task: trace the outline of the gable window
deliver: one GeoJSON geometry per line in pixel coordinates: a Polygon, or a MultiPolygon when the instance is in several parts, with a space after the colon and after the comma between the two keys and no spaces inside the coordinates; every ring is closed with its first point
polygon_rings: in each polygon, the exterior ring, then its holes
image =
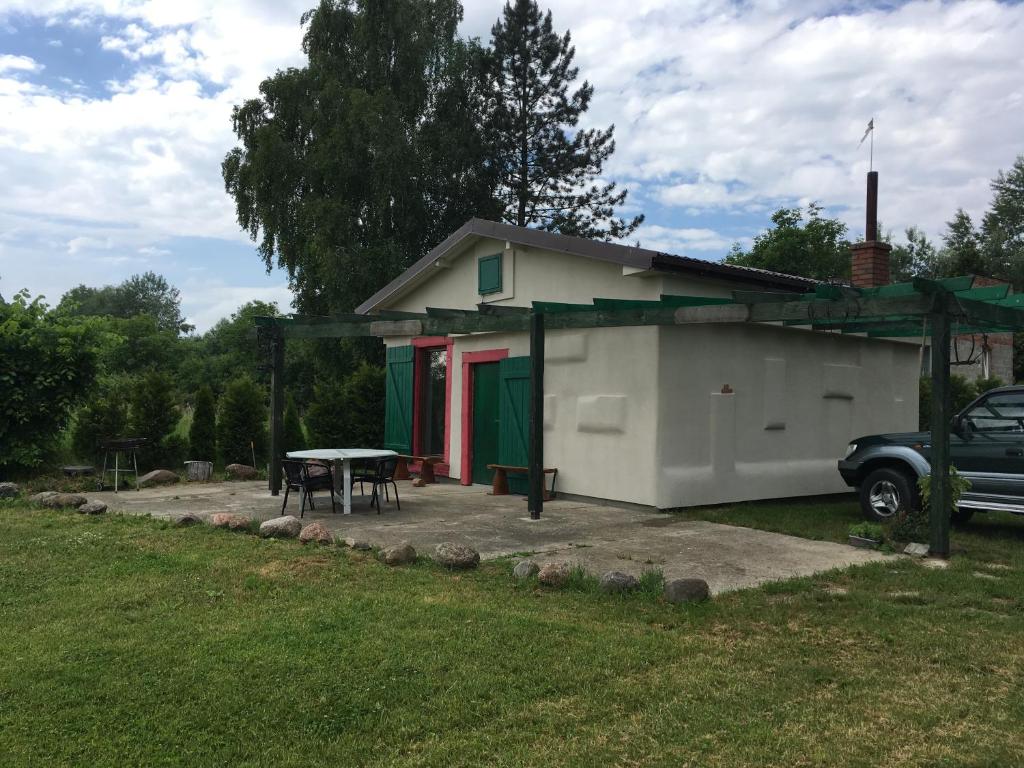
{"type": "Polygon", "coordinates": [[[481,257],[478,261],[478,292],[482,295],[496,293],[502,291],[502,253],[481,257]]]}

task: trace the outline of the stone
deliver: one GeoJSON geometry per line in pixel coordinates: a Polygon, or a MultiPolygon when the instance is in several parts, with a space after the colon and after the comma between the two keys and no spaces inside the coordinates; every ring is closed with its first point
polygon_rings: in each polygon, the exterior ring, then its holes
{"type": "Polygon", "coordinates": [[[7,499],[16,498],[20,492],[18,485],[12,482],[2,482],[0,485],[0,499],[7,499]]]}
{"type": "Polygon", "coordinates": [[[65,493],[56,493],[44,499],[40,502],[43,507],[58,509],[69,508],[77,508],[87,503],[87,498],[79,494],[65,493]]]}
{"type": "Polygon", "coordinates": [[[513,575],[516,580],[524,581],[536,576],[540,569],[539,565],[535,562],[531,560],[521,560],[513,569],[513,575]]]}
{"type": "Polygon", "coordinates": [[[104,503],[96,501],[88,502],[78,507],[77,512],[81,514],[94,515],[104,514],[107,510],[108,506],[104,503]]]}
{"type": "Polygon", "coordinates": [[[242,464],[230,464],[225,467],[225,472],[228,478],[232,480],[253,480],[258,479],[258,471],[254,467],[242,464]]]}
{"type": "Polygon", "coordinates": [[[259,528],[259,535],[264,538],[295,538],[300,534],[302,526],[301,520],[291,515],[287,515],[274,518],[263,522],[259,528]]]}
{"type": "Polygon", "coordinates": [[[480,554],[473,548],[453,542],[446,542],[437,545],[435,549],[434,560],[441,565],[451,569],[469,569],[477,567],[480,561],[480,554]]]}
{"type": "Polygon", "coordinates": [[[541,584],[552,587],[562,587],[568,582],[570,574],[570,569],[567,563],[549,562],[541,566],[537,574],[538,580],[541,584]]]}
{"type": "Polygon", "coordinates": [[[609,571],[602,575],[599,585],[602,592],[609,593],[621,593],[634,590],[639,587],[639,579],[633,575],[617,571],[609,571]]]}
{"type": "Polygon", "coordinates": [[[46,500],[59,494],[55,491],[45,491],[43,492],[37,493],[29,497],[28,501],[39,505],[46,500]]]}
{"type": "Polygon", "coordinates": [[[426,486],[426,482],[421,478],[414,478],[411,482],[412,487],[421,488],[426,486]]]}
{"type": "Polygon", "coordinates": [[[215,527],[233,530],[248,530],[251,524],[251,519],[244,515],[233,513],[222,512],[213,514],[209,519],[210,524],[215,527]]]}
{"type": "Polygon", "coordinates": [[[142,488],[176,483],[180,481],[179,476],[174,472],[164,469],[156,469],[142,476],[138,480],[138,486],[142,488]]]}
{"type": "Polygon", "coordinates": [[[391,566],[401,565],[413,563],[416,559],[416,551],[408,542],[403,542],[398,544],[389,546],[381,550],[379,558],[385,564],[391,566]]]}
{"type": "Polygon", "coordinates": [[[909,543],[904,550],[904,554],[912,556],[925,557],[928,555],[930,549],[928,544],[920,543],[909,543]]]}
{"type": "Polygon", "coordinates": [[[946,569],[949,565],[949,561],[944,559],[934,558],[927,558],[919,562],[921,565],[928,568],[937,569],[946,569]]]}
{"type": "Polygon", "coordinates": [[[367,551],[372,548],[369,542],[349,537],[344,539],[344,545],[354,550],[367,551]]]}
{"type": "Polygon", "coordinates": [[[664,596],[667,602],[674,604],[705,601],[711,597],[708,583],[704,579],[690,578],[683,579],[677,579],[667,582],[664,587],[664,596]]]}
{"type": "Polygon", "coordinates": [[[304,543],[314,543],[328,545],[333,544],[333,536],[330,530],[320,522],[314,522],[302,528],[299,536],[299,540],[304,543]]]}
{"type": "Polygon", "coordinates": [[[200,517],[192,513],[186,513],[179,517],[174,522],[175,527],[185,527],[199,524],[203,521],[200,517]]]}

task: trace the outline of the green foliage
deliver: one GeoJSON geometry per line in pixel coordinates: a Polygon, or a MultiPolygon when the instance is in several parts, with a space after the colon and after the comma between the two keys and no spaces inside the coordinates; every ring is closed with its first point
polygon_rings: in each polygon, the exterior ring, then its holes
{"type": "Polygon", "coordinates": [[[993,376],[985,378],[979,378],[974,382],[977,395],[979,396],[993,389],[1005,386],[1005,383],[999,377],[993,376]]]}
{"type": "Polygon", "coordinates": [[[107,286],[96,288],[80,285],[70,290],[63,296],[58,308],[68,314],[84,316],[106,316],[123,319],[128,319],[143,315],[152,319],[161,331],[169,331],[175,335],[189,332],[195,328],[185,322],[180,309],[180,294],[177,288],[169,285],[164,277],[150,271],[140,275],[134,275],[116,286],[107,286]]]}
{"type": "MultiPolygon", "coordinates": [[[[950,492],[948,513],[952,514],[964,492],[970,489],[971,483],[968,479],[960,475],[954,466],[950,466],[949,470],[950,482],[950,492]]],[[[932,483],[932,475],[925,475],[918,480],[922,510],[926,512],[930,511],[932,483]]]]}
{"type": "Polygon", "coordinates": [[[194,400],[192,421],[189,432],[189,460],[206,461],[214,461],[216,457],[216,413],[214,397],[212,391],[209,386],[204,385],[197,392],[194,400]]]}
{"type": "Polygon", "coordinates": [[[912,226],[905,230],[906,244],[896,244],[890,254],[890,270],[892,282],[902,282],[911,280],[914,276],[929,277],[939,277],[938,253],[933,245],[927,238],[923,232],[916,227],[912,226]]]}
{"type": "Polygon", "coordinates": [[[463,13],[458,0],[323,0],[303,17],[306,66],[282,70],[260,83],[260,96],[233,109],[233,129],[241,145],[227,154],[221,166],[226,189],[234,200],[239,224],[253,238],[268,269],[278,265],[287,271],[299,311],[322,314],[349,311],[474,215],[490,216],[495,209],[489,167],[476,131],[479,121],[478,44],[459,40],[456,29],[463,13]]]}
{"type": "Polygon", "coordinates": [[[385,374],[383,368],[363,363],[348,379],[340,382],[334,378],[319,382],[315,388],[314,399],[307,413],[306,423],[313,445],[333,447],[342,446],[377,447],[383,445],[383,436],[385,397],[385,374]]]}
{"type": "Polygon", "coordinates": [[[97,374],[96,336],[92,324],[51,311],[38,299],[30,301],[26,292],[19,292],[8,302],[0,302],[0,445],[0,475],[25,472],[38,467],[67,423],[74,407],[86,397],[97,374]]]}
{"type": "Polygon", "coordinates": [[[889,525],[888,538],[893,541],[908,542],[928,542],[930,535],[930,523],[927,510],[915,508],[900,510],[896,517],[889,525]]]}
{"type": "Polygon", "coordinates": [[[173,383],[168,374],[151,369],[141,376],[132,389],[130,401],[129,426],[133,437],[145,437],[150,443],[139,452],[140,468],[152,469],[157,467],[175,469],[173,464],[179,457],[181,439],[168,440],[180,417],[176,402],[173,383]]]}
{"type": "Polygon", "coordinates": [[[962,209],[958,209],[951,221],[947,223],[947,230],[943,237],[944,245],[941,261],[941,276],[955,276],[973,274],[988,274],[989,270],[983,255],[980,235],[975,228],[970,216],[962,209]]]}
{"type": "Polygon", "coordinates": [[[352,438],[351,419],[353,415],[348,404],[348,389],[344,381],[328,379],[317,383],[314,389],[314,398],[307,411],[306,422],[311,444],[320,447],[343,447],[356,445],[352,438]]]}
{"type": "Polygon", "coordinates": [[[254,453],[258,466],[266,460],[266,408],[263,392],[249,376],[242,376],[230,382],[220,399],[217,423],[217,444],[223,464],[238,463],[252,465],[254,453]]]}
{"type": "Polygon", "coordinates": [[[351,438],[356,446],[379,447],[383,445],[384,436],[385,388],[385,368],[364,363],[346,380],[346,406],[350,413],[349,423],[351,432],[351,438]]]}
{"type": "Polygon", "coordinates": [[[127,435],[128,419],[128,393],[131,387],[131,380],[122,377],[105,379],[95,393],[83,406],[76,411],[72,433],[72,448],[76,459],[95,463],[99,461],[102,443],[127,435]]]}
{"type": "Polygon", "coordinates": [[[773,227],[755,237],[751,251],[745,252],[736,244],[725,260],[729,264],[758,268],[825,281],[836,279],[848,279],[850,274],[850,262],[849,243],[846,238],[847,228],[840,220],[823,217],[821,206],[813,202],[807,206],[807,220],[799,208],[781,208],[772,215],[773,227]]]}
{"type": "Polygon", "coordinates": [[[146,438],[155,444],[172,432],[179,418],[175,401],[173,384],[168,374],[155,370],[150,370],[143,375],[133,388],[131,396],[130,417],[129,421],[133,436],[146,438]]]}
{"type": "Polygon", "coordinates": [[[1019,155],[1008,172],[1000,171],[991,183],[993,194],[992,202],[982,221],[982,235],[984,255],[990,275],[1012,282],[1017,291],[1024,289],[1024,155],[1019,155]]]}
{"type": "Polygon", "coordinates": [[[575,51],[568,32],[561,36],[553,30],[551,13],[542,14],[535,0],[509,0],[492,31],[492,48],[485,57],[486,105],[483,124],[491,166],[496,172],[503,219],[510,223],[584,237],[608,240],[628,237],[644,219],[640,215],[628,221],[614,216],[615,208],[626,202],[627,190],[616,191],[616,184],[600,182],[603,164],[614,153],[614,127],[579,129],[580,117],[587,111],[594,89],[586,80],[570,94],[569,89],[578,76],[578,67],[573,66],[575,51]]]}
{"type": "Polygon", "coordinates": [[[283,430],[284,452],[306,450],[306,441],[299,412],[293,395],[288,392],[283,420],[283,430]]]}
{"type": "MultiPolygon", "coordinates": [[[[950,417],[959,412],[977,397],[979,393],[975,382],[961,375],[950,373],[950,380],[952,408],[950,417]]],[[[930,430],[931,418],[932,383],[930,377],[926,376],[920,379],[919,386],[919,430],[924,431],[930,430]]]]}
{"type": "Polygon", "coordinates": [[[881,524],[863,521],[849,526],[849,535],[861,538],[874,540],[880,542],[885,541],[885,533],[881,524]]]}

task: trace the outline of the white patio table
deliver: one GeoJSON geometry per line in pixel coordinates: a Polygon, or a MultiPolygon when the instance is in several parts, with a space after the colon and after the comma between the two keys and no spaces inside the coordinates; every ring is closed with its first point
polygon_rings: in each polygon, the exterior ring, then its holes
{"type": "Polygon", "coordinates": [[[353,459],[360,459],[383,458],[397,455],[396,451],[379,449],[348,448],[346,449],[318,449],[288,452],[287,457],[293,459],[309,459],[330,460],[335,464],[334,477],[335,491],[341,493],[343,497],[343,514],[352,514],[352,500],[351,463],[353,459]],[[339,489],[339,481],[342,487],[339,489]]]}

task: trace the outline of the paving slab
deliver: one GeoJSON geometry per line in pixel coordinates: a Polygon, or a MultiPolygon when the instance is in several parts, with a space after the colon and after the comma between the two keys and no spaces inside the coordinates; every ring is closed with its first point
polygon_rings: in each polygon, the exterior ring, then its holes
{"type": "MultiPolygon", "coordinates": [[[[561,499],[545,503],[542,520],[530,521],[523,496],[489,496],[487,487],[441,483],[420,488],[400,481],[401,512],[393,502],[383,504],[380,516],[356,491],[351,515],[331,514],[329,495],[317,493],[315,510],[306,510],[304,522],[320,521],[331,530],[337,540],[356,537],[379,548],[407,540],[422,554],[430,553],[438,543],[452,541],[476,548],[484,560],[526,554],[540,562],[555,561],[578,564],[597,576],[612,569],[639,576],[646,570],[661,569],[666,579],[694,577],[705,579],[716,593],[883,559],[886,555],[845,545],[702,521],[693,521],[669,514],[561,499]]],[[[244,482],[194,483],[132,491],[93,493],[88,498],[106,503],[110,511],[176,519],[187,513],[204,519],[217,512],[241,513],[261,522],[280,514],[283,496],[271,497],[264,481],[244,482]]],[[[299,515],[299,496],[290,494],[286,514],[299,515]]]]}

